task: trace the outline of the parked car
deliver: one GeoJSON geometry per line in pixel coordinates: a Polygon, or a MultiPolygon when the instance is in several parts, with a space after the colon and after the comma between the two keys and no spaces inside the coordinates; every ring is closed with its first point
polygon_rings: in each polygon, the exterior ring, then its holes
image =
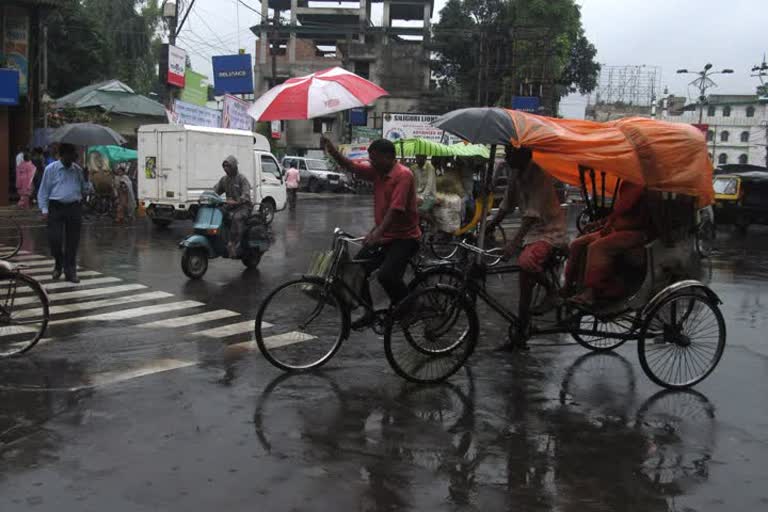
{"type": "Polygon", "coordinates": [[[165,124],[141,126],[138,131],[138,153],[140,165],[144,168],[138,172],[139,199],[146,209],[147,214],[156,225],[167,226],[175,219],[195,218],[199,198],[204,192],[212,190],[224,174],[221,163],[228,155],[234,155],[238,160],[240,173],[246,177],[252,186],[252,202],[257,204],[268,223],[272,221],[275,212],[284,209],[286,205],[286,191],[282,172],[275,157],[270,152],[270,147],[266,138],[248,131],[194,126],[165,124]]]}
{"type": "Polygon", "coordinates": [[[291,161],[297,167],[300,173],[300,189],[312,192],[331,191],[343,191],[351,187],[351,181],[349,177],[346,173],[337,171],[332,168],[326,160],[294,156],[285,156],[282,160],[283,169],[287,170],[291,161]]]}

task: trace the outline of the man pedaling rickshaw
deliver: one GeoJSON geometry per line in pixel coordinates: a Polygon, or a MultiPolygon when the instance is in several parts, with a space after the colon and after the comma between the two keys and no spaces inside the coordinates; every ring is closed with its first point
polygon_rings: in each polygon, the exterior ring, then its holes
{"type": "Polygon", "coordinates": [[[646,187],[626,181],[621,181],[612,211],[607,217],[587,226],[588,233],[578,238],[571,243],[565,275],[564,296],[569,296],[572,302],[590,304],[599,299],[614,299],[626,295],[626,277],[618,274],[616,267],[616,260],[618,256],[643,246],[652,238],[652,227],[646,187]]]}
{"type": "Polygon", "coordinates": [[[536,308],[543,310],[554,305],[556,298],[556,289],[546,276],[546,268],[553,260],[555,249],[567,249],[566,219],[557,196],[554,179],[533,162],[531,150],[524,148],[517,149],[507,146],[504,165],[508,166],[508,180],[503,201],[496,215],[488,222],[486,230],[490,232],[503,221],[508,212],[513,211],[516,205],[519,209],[522,219],[520,228],[504,250],[506,256],[510,257],[519,250],[518,263],[521,269],[519,277],[519,329],[516,337],[499,349],[506,350],[525,349],[530,319],[532,295],[535,286],[539,284],[546,290],[547,296],[536,308]]]}

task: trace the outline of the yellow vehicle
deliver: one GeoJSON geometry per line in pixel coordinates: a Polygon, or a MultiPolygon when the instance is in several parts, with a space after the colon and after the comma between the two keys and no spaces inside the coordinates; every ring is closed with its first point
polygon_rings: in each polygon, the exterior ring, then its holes
{"type": "Polygon", "coordinates": [[[748,171],[746,172],[729,174],[716,176],[713,183],[715,194],[715,222],[719,224],[733,224],[745,232],[750,224],[768,224],[768,172],[758,171],[748,171]]]}

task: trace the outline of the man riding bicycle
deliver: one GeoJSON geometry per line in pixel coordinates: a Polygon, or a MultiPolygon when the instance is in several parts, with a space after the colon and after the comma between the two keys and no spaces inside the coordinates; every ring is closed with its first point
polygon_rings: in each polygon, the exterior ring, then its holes
{"type": "MultiPolygon", "coordinates": [[[[374,182],[374,203],[375,227],[366,235],[363,248],[357,255],[357,259],[376,259],[365,268],[368,275],[379,267],[378,280],[394,305],[406,297],[408,290],[403,278],[408,262],[418,251],[421,234],[414,177],[412,171],[396,161],[396,153],[394,143],[385,139],[378,139],[371,143],[368,149],[369,161],[353,161],[343,156],[332,142],[323,136],[320,144],[340,166],[353,172],[363,179],[374,182]]],[[[363,316],[352,323],[352,328],[358,329],[369,325],[373,320],[373,316],[369,310],[363,316]]],[[[366,279],[362,294],[362,298],[372,304],[370,290],[366,279]]]]}
{"type": "Polygon", "coordinates": [[[550,263],[555,248],[566,248],[568,243],[565,214],[560,206],[553,179],[533,162],[531,150],[523,148],[517,149],[507,146],[504,165],[508,167],[507,172],[508,180],[503,201],[496,215],[488,223],[487,228],[490,232],[502,222],[508,212],[518,206],[522,218],[521,225],[513,239],[505,246],[505,255],[509,257],[519,250],[518,263],[521,269],[519,280],[519,328],[516,338],[501,348],[505,350],[524,348],[527,337],[533,289],[537,283],[547,290],[547,297],[542,304],[542,310],[556,299],[556,291],[545,275],[546,266],[550,263]]]}

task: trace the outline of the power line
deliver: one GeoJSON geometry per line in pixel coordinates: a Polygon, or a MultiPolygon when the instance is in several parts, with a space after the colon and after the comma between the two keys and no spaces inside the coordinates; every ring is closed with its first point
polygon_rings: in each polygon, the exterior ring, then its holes
{"type": "Polygon", "coordinates": [[[218,35],[210,26],[205,20],[205,19],[196,12],[192,13],[201,21],[216,38],[225,48],[227,46],[221,39],[218,35]]]}

